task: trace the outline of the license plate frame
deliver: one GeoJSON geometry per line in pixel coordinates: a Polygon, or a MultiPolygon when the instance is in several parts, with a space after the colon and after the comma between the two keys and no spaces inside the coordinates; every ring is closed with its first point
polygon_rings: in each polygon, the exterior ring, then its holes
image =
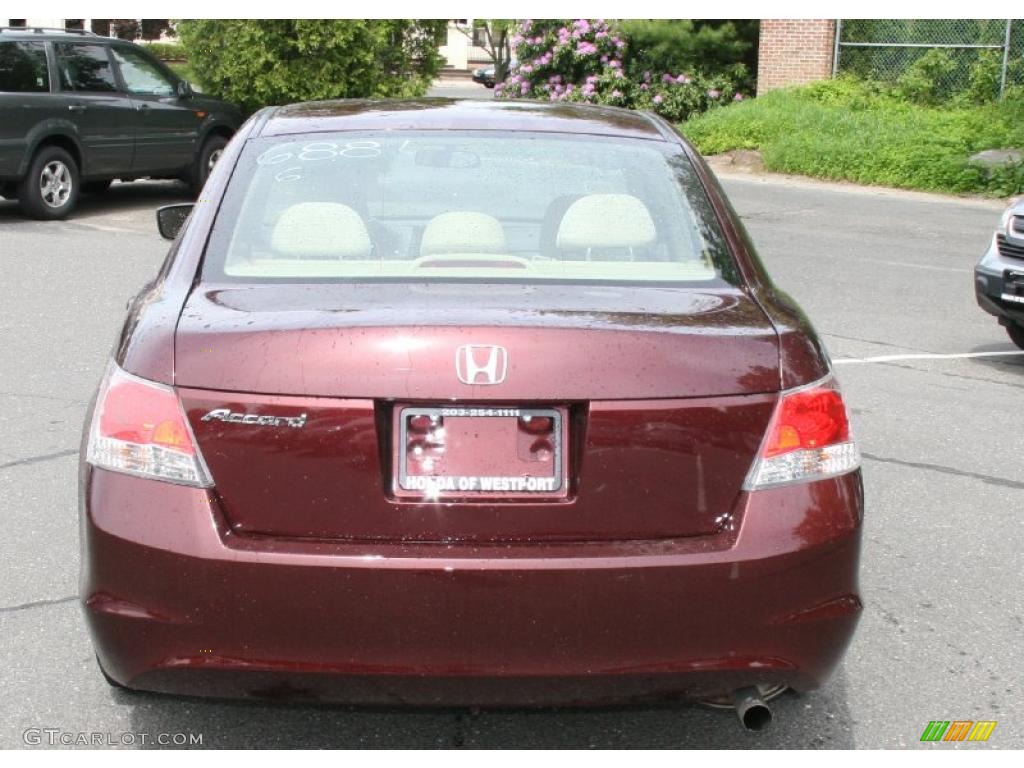
{"type": "Polygon", "coordinates": [[[427,405],[412,404],[395,406],[393,451],[395,472],[391,491],[398,500],[431,501],[435,502],[458,500],[483,501],[563,501],[568,495],[567,468],[567,437],[568,410],[564,407],[543,405],[529,406],[507,405],[427,405]],[[502,481],[496,484],[502,487],[483,488],[485,477],[477,477],[475,486],[471,483],[472,477],[449,475],[436,475],[440,480],[430,482],[428,487],[422,487],[421,475],[410,475],[408,463],[409,427],[410,419],[417,416],[436,417],[443,419],[473,418],[478,419],[501,418],[518,420],[525,416],[551,419],[552,473],[536,477],[517,475],[493,476],[489,480],[508,480],[508,487],[502,481]],[[450,476],[454,487],[446,487],[450,476]]]}

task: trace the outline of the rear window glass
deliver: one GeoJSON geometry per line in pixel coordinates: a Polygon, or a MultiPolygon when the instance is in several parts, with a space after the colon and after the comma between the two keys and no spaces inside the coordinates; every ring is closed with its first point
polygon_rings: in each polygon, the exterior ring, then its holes
{"type": "Polygon", "coordinates": [[[40,42],[0,42],[0,92],[49,92],[49,79],[45,48],[45,44],[40,42]]]}
{"type": "Polygon", "coordinates": [[[56,47],[58,57],[61,88],[66,91],[104,92],[115,92],[117,88],[105,46],[92,44],[78,44],[58,43],[56,47]]]}
{"type": "Polygon", "coordinates": [[[553,281],[654,282],[736,282],[733,265],[709,204],[689,162],[679,148],[665,142],[547,134],[450,131],[445,133],[319,134],[253,140],[247,143],[230,182],[205,257],[204,278],[209,281],[459,280],[537,282],[553,281]]]}

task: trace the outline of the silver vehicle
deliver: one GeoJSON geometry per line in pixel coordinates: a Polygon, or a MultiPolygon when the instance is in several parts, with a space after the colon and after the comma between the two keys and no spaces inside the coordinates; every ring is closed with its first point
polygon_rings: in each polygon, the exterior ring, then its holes
{"type": "Polygon", "coordinates": [[[1010,338],[1019,348],[1024,349],[1024,198],[1013,201],[1003,214],[988,250],[975,268],[975,291],[979,306],[987,312],[997,317],[1000,324],[1005,327],[1010,338]]]}

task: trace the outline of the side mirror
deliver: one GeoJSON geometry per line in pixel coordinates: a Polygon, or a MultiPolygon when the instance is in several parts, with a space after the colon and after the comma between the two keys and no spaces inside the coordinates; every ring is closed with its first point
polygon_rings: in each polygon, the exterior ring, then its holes
{"type": "Polygon", "coordinates": [[[188,81],[182,80],[178,82],[177,89],[177,94],[179,98],[190,98],[194,95],[194,91],[191,85],[188,81]]]}
{"type": "Polygon", "coordinates": [[[182,230],[195,204],[191,203],[165,205],[157,209],[156,215],[159,233],[164,239],[174,240],[182,230]]]}

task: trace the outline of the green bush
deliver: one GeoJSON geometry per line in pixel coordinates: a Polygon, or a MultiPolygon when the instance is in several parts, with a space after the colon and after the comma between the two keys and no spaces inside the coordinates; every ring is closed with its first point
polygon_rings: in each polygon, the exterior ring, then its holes
{"type": "Polygon", "coordinates": [[[626,42],[625,70],[633,80],[639,80],[643,72],[684,72],[706,76],[723,75],[747,90],[753,86],[750,70],[756,68],[756,53],[758,37],[758,21],[719,21],[680,19],[633,19],[618,22],[616,29],[626,42]]]}
{"type": "Polygon", "coordinates": [[[182,20],[176,28],[188,55],[190,68],[207,93],[239,104],[249,111],[271,104],[324,99],[360,97],[407,97],[423,95],[444,63],[437,51],[436,40],[446,27],[445,20],[330,20],[298,19],[228,20],[182,20]]]}
{"type": "Polygon", "coordinates": [[[1024,192],[1024,169],[1018,166],[990,171],[969,164],[970,155],[989,148],[1024,147],[1024,100],[1009,93],[1003,102],[938,108],[905,102],[879,86],[842,77],[804,87],[775,91],[756,99],[712,111],[686,122],[681,128],[703,154],[714,154],[738,148],[761,150],[768,170],[823,178],[944,192],[1007,196],[1024,192]]]}
{"type": "Polygon", "coordinates": [[[963,96],[968,102],[979,103],[991,102],[999,98],[1002,72],[1002,53],[991,49],[981,52],[970,70],[968,85],[963,96]]]}
{"type": "Polygon", "coordinates": [[[163,61],[181,61],[187,58],[185,47],[180,43],[158,42],[146,42],[141,44],[151,53],[159,59],[163,61]]]}
{"type": "MultiPolygon", "coordinates": [[[[885,84],[878,82],[875,86],[877,90],[889,89],[892,95],[903,100],[926,106],[937,106],[943,104],[978,104],[997,101],[1000,97],[1002,70],[1002,52],[995,50],[968,51],[960,49],[955,56],[947,49],[930,49],[913,60],[894,81],[885,84]]],[[[1014,82],[1013,78],[1024,64],[1020,59],[1013,59],[1008,70],[1008,82],[1014,82]]]]}
{"type": "Polygon", "coordinates": [[[498,89],[499,93],[509,97],[557,99],[585,87],[588,92],[594,91],[592,84],[601,76],[624,81],[622,59],[625,42],[611,32],[608,25],[602,21],[583,19],[523,20],[510,40],[516,62],[510,70],[510,75],[498,89]]]}
{"type": "Polygon", "coordinates": [[[808,99],[832,106],[840,106],[852,110],[868,109],[878,104],[878,99],[892,93],[879,83],[846,76],[841,76],[837,78],[817,81],[804,86],[802,90],[804,96],[808,99]]]}
{"type": "Polygon", "coordinates": [[[894,92],[900,98],[922,105],[935,105],[950,98],[956,91],[956,80],[959,73],[957,64],[944,49],[931,49],[921,56],[903,72],[897,80],[894,92]]]}

